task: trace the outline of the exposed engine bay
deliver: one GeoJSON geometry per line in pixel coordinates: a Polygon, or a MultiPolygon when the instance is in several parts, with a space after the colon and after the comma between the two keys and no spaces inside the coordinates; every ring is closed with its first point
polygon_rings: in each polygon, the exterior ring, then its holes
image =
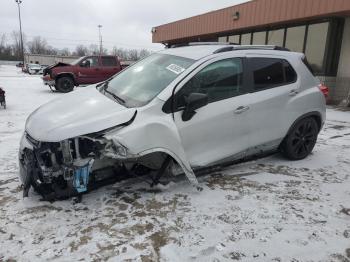
{"type": "Polygon", "coordinates": [[[115,141],[110,140],[106,138],[101,134],[97,133],[64,140],[60,142],[42,142],[34,140],[27,132],[25,136],[27,140],[32,145],[33,149],[25,148],[20,154],[19,158],[22,181],[24,186],[24,196],[28,196],[29,189],[32,185],[35,191],[41,194],[45,200],[63,199],[78,195],[104,185],[113,183],[129,177],[149,175],[151,179],[152,183],[157,183],[160,177],[173,162],[171,158],[161,153],[155,153],[140,157],[129,155],[127,148],[115,141]]]}

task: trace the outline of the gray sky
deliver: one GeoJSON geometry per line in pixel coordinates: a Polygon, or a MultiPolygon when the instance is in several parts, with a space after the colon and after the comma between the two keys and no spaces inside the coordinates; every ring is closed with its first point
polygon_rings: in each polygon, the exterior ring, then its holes
{"type": "MultiPolygon", "coordinates": [[[[150,31],[152,27],[191,16],[218,9],[244,2],[248,0],[177,0],[173,1],[159,0],[42,0],[23,0],[21,7],[23,32],[25,33],[29,41],[35,36],[39,35],[45,38],[51,46],[58,48],[68,47],[72,50],[79,44],[89,45],[92,44],[98,44],[98,24],[103,24],[102,33],[105,47],[110,49],[114,46],[125,48],[146,48],[152,50],[162,49],[162,45],[156,44],[152,44],[150,31]]],[[[19,30],[17,5],[14,0],[0,0],[0,33],[6,33],[9,35],[14,30],[19,30]]]]}

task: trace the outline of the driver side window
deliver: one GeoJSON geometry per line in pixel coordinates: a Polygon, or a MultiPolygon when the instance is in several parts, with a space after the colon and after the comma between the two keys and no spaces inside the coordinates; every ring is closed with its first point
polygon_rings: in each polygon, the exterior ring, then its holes
{"type": "Polygon", "coordinates": [[[82,67],[91,68],[89,67],[94,67],[98,66],[99,62],[98,64],[98,58],[96,57],[89,57],[85,59],[80,63],[82,67]]]}
{"type": "Polygon", "coordinates": [[[242,94],[243,72],[242,59],[238,58],[231,58],[212,63],[204,68],[188,81],[176,95],[177,99],[176,100],[177,108],[185,106],[188,95],[192,93],[200,93],[208,95],[208,102],[211,103],[233,97],[242,94]]]}

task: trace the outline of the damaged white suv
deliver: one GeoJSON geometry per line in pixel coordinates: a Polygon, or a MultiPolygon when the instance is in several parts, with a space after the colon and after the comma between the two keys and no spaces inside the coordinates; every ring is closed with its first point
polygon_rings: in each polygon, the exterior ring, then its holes
{"type": "Polygon", "coordinates": [[[196,170],[233,161],[264,152],[280,150],[287,158],[295,160],[305,158],[312,150],[325,120],[325,105],[324,88],[309,70],[303,54],[290,52],[273,46],[247,46],[198,44],[185,47],[170,48],[151,55],[116,75],[107,81],[63,96],[42,106],[32,113],[28,119],[20,145],[19,160],[20,174],[26,196],[31,185],[41,194],[50,198],[62,198],[81,193],[104,183],[111,183],[122,177],[150,174],[156,184],[163,173],[184,173],[191,182],[197,184],[196,170]]]}

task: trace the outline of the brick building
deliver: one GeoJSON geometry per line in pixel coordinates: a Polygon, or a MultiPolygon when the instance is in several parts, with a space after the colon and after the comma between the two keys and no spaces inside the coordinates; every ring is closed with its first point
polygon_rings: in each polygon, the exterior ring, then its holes
{"type": "Polygon", "coordinates": [[[330,89],[331,102],[338,103],[349,97],[350,93],[350,0],[254,0],[248,2],[177,21],[154,27],[152,31],[152,38],[154,43],[162,43],[167,46],[178,44],[185,44],[189,42],[206,41],[230,42],[240,44],[267,44],[283,46],[293,51],[305,53],[316,74],[330,89]]]}

